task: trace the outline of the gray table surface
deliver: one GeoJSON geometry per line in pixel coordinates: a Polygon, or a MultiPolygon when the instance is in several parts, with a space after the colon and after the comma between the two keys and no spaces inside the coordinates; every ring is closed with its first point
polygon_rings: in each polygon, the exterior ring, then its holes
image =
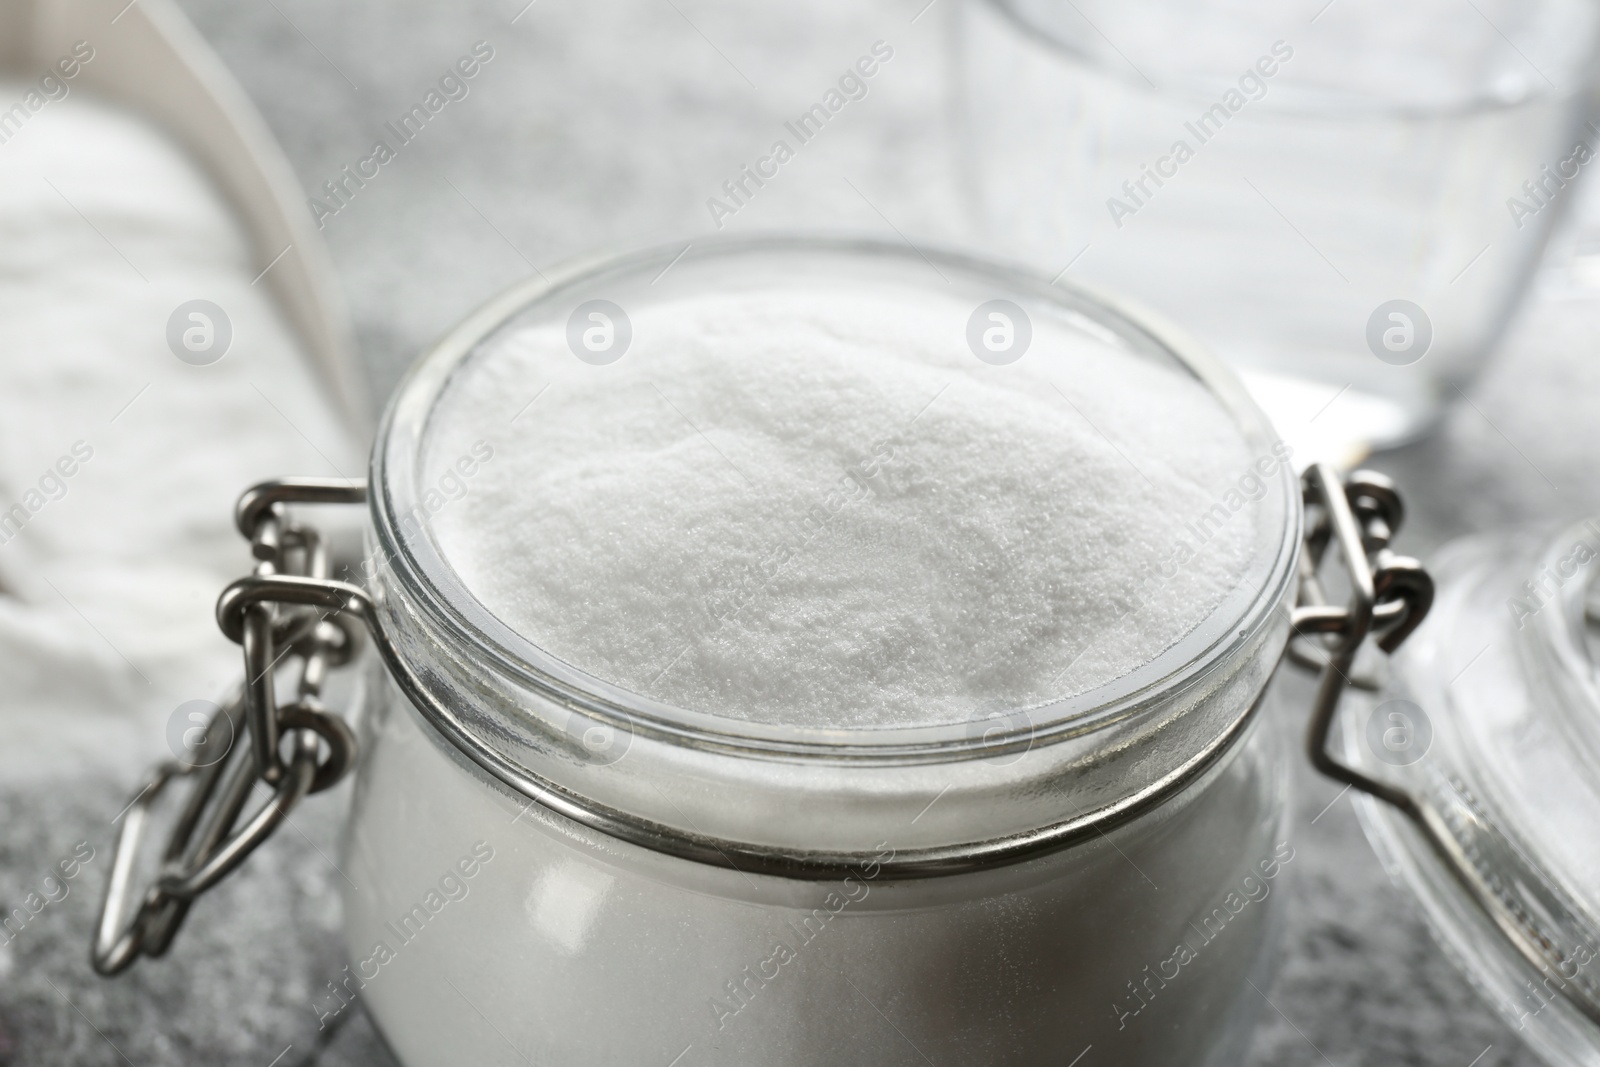
{"type": "MultiPolygon", "coordinates": [[[[897,56],[849,123],[837,123],[730,224],[730,228],[816,226],[947,241],[972,241],[949,173],[943,87],[948,42],[938,9],[912,21],[923,1],[732,6],[700,0],[562,0],[426,3],[183,0],[186,9],[254,97],[310,190],[365,154],[384,122],[405,111],[454,60],[485,39],[496,51],[466,100],[453,104],[325,226],[379,400],[418,351],[477,304],[513,281],[580,252],[690,241],[713,230],[704,199],[766,145],[783,117],[811,101],[878,38],[893,42],[897,56]]],[[[319,1033],[309,1002],[338,968],[335,845],[341,797],[308,802],[296,824],[196,910],[175,955],[108,984],[93,977],[85,959],[98,873],[0,952],[0,1063],[374,1065],[393,1062],[360,1012],[319,1033]]],[[[1297,850],[1283,967],[1265,994],[1250,1064],[1496,1066],[1533,1063],[1533,1056],[1480,1003],[1466,980],[1442,959],[1406,898],[1390,886],[1361,835],[1349,797],[1299,767],[1292,838],[1297,850]]],[[[1421,552],[1463,531],[1600,510],[1600,480],[1594,471],[1600,367],[1583,348],[1600,301],[1573,285],[1561,251],[1487,374],[1430,441],[1379,460],[1407,484],[1414,517],[1402,546],[1421,552]]],[[[104,850],[122,786],[98,781],[63,781],[59,790],[0,790],[0,900],[16,895],[80,836],[104,850]]]]}

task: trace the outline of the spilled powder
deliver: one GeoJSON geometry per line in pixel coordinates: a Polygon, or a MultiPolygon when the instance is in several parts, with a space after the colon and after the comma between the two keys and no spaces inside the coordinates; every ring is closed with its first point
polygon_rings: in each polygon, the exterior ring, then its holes
{"type": "MultiPolygon", "coordinates": [[[[240,674],[239,649],[219,633],[212,614],[217,594],[253,562],[232,524],[233,503],[244,487],[269,476],[360,472],[360,451],[353,434],[275,303],[244,228],[205,174],[168,135],[148,121],[76,90],[33,114],[0,148],[0,506],[0,718],[12,743],[0,757],[0,778],[42,774],[57,754],[74,769],[91,757],[136,763],[168,753],[164,725],[187,700],[217,700],[240,674]],[[175,308],[197,298],[214,302],[231,318],[233,339],[224,357],[205,367],[182,362],[168,345],[167,323],[175,308]]],[[[28,86],[0,81],[0,102],[21,99],[28,86]]]]}
{"type": "Polygon", "coordinates": [[[1032,348],[1011,366],[984,365],[966,348],[966,320],[975,305],[941,293],[848,291],[819,282],[814,289],[761,290],[670,300],[632,309],[633,345],[618,363],[598,368],[574,359],[558,326],[520,326],[488,340],[456,375],[431,419],[421,471],[432,486],[481,438],[495,453],[431,520],[435,544],[485,608],[548,652],[599,678],[682,708],[741,720],[821,728],[927,725],[975,720],[1086,692],[1154,659],[1200,623],[1240,580],[1256,541],[1257,505],[1247,502],[1169,578],[1139,585],[1171,558],[1187,524],[1216,504],[1255,460],[1223,407],[1186,370],[1128,350],[1104,333],[1035,314],[1032,348]]]}

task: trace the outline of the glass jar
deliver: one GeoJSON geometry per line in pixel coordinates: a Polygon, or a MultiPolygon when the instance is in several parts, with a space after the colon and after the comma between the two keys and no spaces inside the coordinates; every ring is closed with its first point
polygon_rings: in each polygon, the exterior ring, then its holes
{"type": "MultiPolygon", "coordinates": [[[[342,869],[349,968],[316,996],[323,1024],[362,1005],[407,1066],[543,1060],[571,1064],[1073,1063],[1088,1052],[1134,1066],[1238,1063],[1267,978],[1293,843],[1285,840],[1285,763],[1258,714],[1295,622],[1337,645],[1325,673],[1341,673],[1370,632],[1396,644],[1427,609],[1414,567],[1385,547],[1401,518],[1398,497],[1382,478],[1312,467],[1303,489],[1283,446],[1232,373],[1164,325],[1103,295],[959,255],[859,241],[760,237],[597,261],[510,291],[470,318],[418,364],[391,403],[375,446],[369,484],[289,479],[249,490],[236,517],[261,563],[218,601],[218,623],[244,650],[248,683],[226,708],[229,745],[164,766],[128,806],[92,957],[104,974],[166,950],[193,899],[231,872],[304,795],[335,782],[360,751],[342,869]],[[1141,455],[1192,473],[1208,448],[1243,459],[1237,476],[1199,522],[1237,521],[1244,563],[1157,652],[1061,698],[906,724],[768,722],[672,705],[573,666],[508,626],[453,566],[437,519],[493,454],[496,428],[528,415],[538,383],[512,380],[466,407],[446,402],[509,335],[537,326],[566,339],[574,356],[603,370],[660,309],[710,293],[780,294],[818,286],[902,302],[936,293],[960,358],[990,363],[983,312],[1003,307],[1007,341],[1027,335],[1039,353],[1100,351],[1158,368],[1213,411],[1225,437],[1165,434],[1148,420],[1155,401],[1130,389],[1136,363],[1120,361],[1090,411],[1148,432],[1141,455]],[[288,504],[369,502],[371,523],[360,585],[333,580],[322,541],[288,504]],[[197,780],[143,901],[133,891],[141,837],[167,781],[197,780]],[[327,670],[354,658],[359,618],[373,637],[357,741],[321,701],[327,670]],[[1335,529],[1363,598],[1340,610],[1323,604],[1315,572],[1335,529]],[[258,778],[274,785],[274,799],[246,818],[245,801],[258,778]],[[299,664],[297,699],[280,704],[273,687],[299,664]],[[465,454],[438,444],[482,432],[465,454]],[[1301,559],[1305,503],[1316,517],[1301,559]]],[[[1117,577],[1153,595],[1187,587],[1164,567],[1117,577]]],[[[1164,536],[1171,531],[1114,528],[1107,537],[1164,536]]]]}
{"type": "Polygon", "coordinates": [[[421,520],[439,465],[428,453],[430,422],[454,376],[507,331],[566,321],[573,309],[604,298],[640,318],[639,306],[711,291],[781,289],[820,278],[849,287],[949,291],[1025,306],[1037,338],[1048,329],[1080,331],[1194,374],[1232,415],[1254,458],[1275,455],[1267,425],[1226,372],[1162,329],[1099,298],[955,256],[922,257],[883,245],[762,241],[721,244],[671,266],[676,249],[607,262],[513,291],[471,319],[418,366],[392,405],[374,454],[374,602],[394,650],[375,677],[349,834],[346,931],[363,1002],[408,1065],[497,1061],[824,1064],[869,1055],[876,1062],[1055,1063],[1094,1045],[1128,1064],[1233,1063],[1253,1017],[1281,897],[1273,881],[1294,853],[1283,837],[1284,767],[1253,714],[1284,643],[1300,531],[1293,469],[1273,461],[1250,570],[1209,619],[1155,661],[1072,700],[944,726],[819,730],[731,720],[643,699],[560,661],[505,626],[464,585],[421,520]],[[464,896],[426,920],[415,908],[448,877],[464,896]]]}
{"type": "Polygon", "coordinates": [[[1504,327],[1572,190],[1600,148],[1591,129],[1594,55],[1600,44],[1600,9],[1591,0],[1343,2],[1297,11],[1191,0],[979,0],[961,8],[959,96],[964,182],[983,239],[1046,270],[1092,280],[1147,301],[1232,363],[1302,457],[1353,464],[1370,449],[1401,445],[1427,431],[1458,388],[1466,388],[1504,327]]]}

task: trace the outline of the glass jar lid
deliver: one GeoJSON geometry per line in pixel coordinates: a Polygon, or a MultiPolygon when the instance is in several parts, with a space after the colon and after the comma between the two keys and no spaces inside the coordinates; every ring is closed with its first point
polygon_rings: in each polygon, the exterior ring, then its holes
{"type": "Polygon", "coordinates": [[[1395,878],[1415,892],[1446,950],[1466,969],[1504,1019],[1554,1064],[1593,1064],[1600,1055],[1600,840],[1593,831],[1600,806],[1600,676],[1596,672],[1590,603],[1600,565],[1600,523],[1592,521],[1562,529],[1526,530],[1470,538],[1448,546],[1430,566],[1438,589],[1431,615],[1394,659],[1395,677],[1388,691],[1370,700],[1366,715],[1346,718],[1348,758],[1419,796],[1443,814],[1449,850],[1467,862],[1463,878],[1404,814],[1367,800],[1360,808],[1369,838],[1395,878]]]}
{"type": "Polygon", "coordinates": [[[525,793],[529,780],[639,818],[787,851],[872,848],[885,812],[951,798],[907,836],[932,849],[1028,832],[1110,811],[1205,768],[1241,727],[1281,649],[1299,536],[1298,493],[1287,451],[1229,373],[1163,327],[1096,294],[960,256],[859,241],[761,238],[669,249],[588,265],[510,292],[473,317],[419,364],[391,406],[374,457],[380,608],[418,637],[402,680],[427,717],[479,764],[525,793]],[[653,787],[684,774],[775,798],[737,812],[686,794],[663,806],[653,787]]]}

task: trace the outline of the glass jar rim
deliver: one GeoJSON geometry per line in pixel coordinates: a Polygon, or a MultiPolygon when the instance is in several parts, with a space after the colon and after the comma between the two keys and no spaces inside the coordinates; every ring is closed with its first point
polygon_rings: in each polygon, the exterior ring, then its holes
{"type": "MultiPolygon", "coordinates": [[[[1271,625],[1273,615],[1292,590],[1301,537],[1298,483],[1290,463],[1281,463],[1261,501],[1264,510],[1249,571],[1203,622],[1150,662],[1081,694],[1010,712],[997,730],[992,716],[978,737],[971,721],[906,727],[820,728],[753,722],[672,706],[596,677],[552,655],[495,617],[470,591],[421,524],[401,521],[417,513],[421,495],[418,470],[430,416],[452,377],[495,332],[528,306],[582,289],[610,277],[655,275],[665,265],[690,258],[678,244],[617,256],[592,256],[557,272],[513,286],[471,315],[413,367],[388,406],[373,449],[370,499],[379,551],[404,593],[448,639],[547,697],[597,716],[655,732],[688,745],[789,758],[806,755],[852,760],[929,761],[1045,743],[1054,737],[1077,736],[1136,714],[1141,706],[1205,674],[1236,647],[1271,625]]],[[[694,261],[762,256],[839,257],[855,262],[924,263],[989,282],[1008,293],[1053,305],[1116,334],[1119,341],[1175,364],[1192,374],[1222,406],[1256,456],[1276,439],[1266,419],[1226,366],[1145,310],[1077,283],[1051,282],[1034,273],[956,252],[848,236],[760,234],[694,242],[694,261]]]]}

